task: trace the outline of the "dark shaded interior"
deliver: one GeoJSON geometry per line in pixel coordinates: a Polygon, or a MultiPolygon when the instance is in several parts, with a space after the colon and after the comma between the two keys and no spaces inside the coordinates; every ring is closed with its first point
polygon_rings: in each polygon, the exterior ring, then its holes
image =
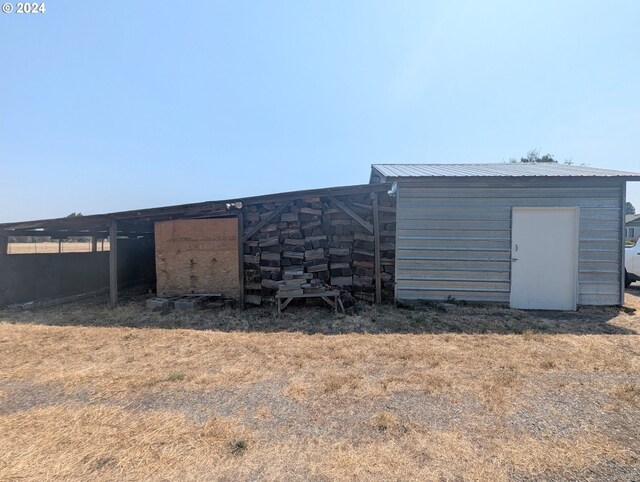
{"type": "MultiPolygon", "coordinates": [[[[65,253],[0,255],[0,306],[71,295],[79,293],[95,291],[108,288],[109,284],[109,252],[90,252],[86,253],[65,253]]],[[[118,284],[123,287],[137,285],[155,286],[155,257],[153,240],[147,236],[135,239],[118,239],[118,284]]]]}

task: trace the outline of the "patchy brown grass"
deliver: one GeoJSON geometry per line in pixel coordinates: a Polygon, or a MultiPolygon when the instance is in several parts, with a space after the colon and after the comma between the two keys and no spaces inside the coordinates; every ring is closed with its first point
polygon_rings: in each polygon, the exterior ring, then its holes
{"type": "Polygon", "coordinates": [[[637,405],[640,403],[640,384],[632,383],[627,384],[623,384],[616,387],[613,391],[614,395],[618,398],[630,404],[637,405]]]}
{"type": "MultiPolygon", "coordinates": [[[[573,318],[577,334],[572,334],[565,319],[561,333],[534,328],[504,335],[501,327],[483,334],[440,333],[428,325],[444,322],[460,328],[474,315],[489,329],[493,318],[502,328],[504,320],[531,315],[494,308],[459,307],[450,312],[424,310],[407,312],[385,308],[367,310],[356,317],[329,318],[325,310],[309,310],[307,323],[356,326],[378,326],[377,332],[333,335],[282,332],[232,331],[227,324],[224,331],[119,327],[103,326],[154,318],[136,304],[111,311],[78,305],[29,313],[0,313],[0,417],[0,479],[40,480],[63,479],[296,480],[491,480],[577,478],[633,480],[640,469],[640,337],[640,317],[634,313],[608,311],[606,324],[622,331],[607,335],[599,317],[591,334],[584,333],[590,313],[573,318]],[[382,334],[395,315],[394,327],[410,325],[418,314],[423,332],[382,334]],[[60,326],[65,315],[80,318],[84,309],[83,326],[60,326]],[[440,322],[428,321],[436,312],[440,322]]],[[[263,313],[227,311],[214,316],[250,325],[269,321],[263,313]]],[[[541,319],[541,325],[563,321],[541,319]]],[[[629,304],[638,303],[632,293],[629,304]]]]}
{"type": "Polygon", "coordinates": [[[181,413],[161,410],[152,410],[141,414],[126,407],[68,403],[63,405],[46,407],[17,412],[1,417],[0,425],[3,434],[2,479],[27,477],[36,480],[58,478],[71,479],[90,478],[131,479],[146,478],[161,473],[163,478],[196,477],[201,469],[217,460],[221,467],[230,465],[236,444],[250,437],[232,422],[212,415],[202,422],[194,422],[181,413]]]}

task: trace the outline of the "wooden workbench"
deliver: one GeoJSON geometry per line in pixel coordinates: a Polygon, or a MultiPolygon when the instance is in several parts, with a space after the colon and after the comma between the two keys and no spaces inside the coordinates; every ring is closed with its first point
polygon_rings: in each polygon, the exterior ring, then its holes
{"type": "MultiPolygon", "coordinates": [[[[336,314],[341,307],[339,300],[340,291],[325,291],[323,292],[293,295],[276,293],[276,296],[278,313],[281,313],[293,299],[312,298],[321,298],[335,310],[336,314]]],[[[340,310],[344,313],[344,308],[340,310]]]]}

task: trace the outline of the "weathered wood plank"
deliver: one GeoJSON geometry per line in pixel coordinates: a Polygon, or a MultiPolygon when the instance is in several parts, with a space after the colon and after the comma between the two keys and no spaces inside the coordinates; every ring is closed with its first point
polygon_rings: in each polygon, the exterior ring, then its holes
{"type": "Polygon", "coordinates": [[[352,275],[347,277],[332,277],[331,280],[331,284],[335,286],[349,286],[353,285],[353,279],[352,275]]]}
{"type": "Polygon", "coordinates": [[[274,237],[263,238],[259,240],[259,246],[262,247],[277,246],[279,243],[279,237],[277,236],[272,236],[274,237]]]}
{"type": "MultiPolygon", "coordinates": [[[[374,242],[376,236],[372,235],[368,235],[370,234],[356,232],[353,236],[353,239],[363,241],[370,242],[374,242]]],[[[374,217],[374,224],[375,222],[375,215],[374,217]]],[[[375,229],[375,223],[374,225],[374,231],[375,229]]]]}
{"type": "Polygon", "coordinates": [[[278,282],[270,279],[264,279],[262,280],[261,281],[261,287],[268,289],[274,290],[278,290],[279,286],[278,282]]]}
{"type": "Polygon", "coordinates": [[[328,264],[320,264],[318,265],[310,266],[307,268],[307,272],[312,273],[314,273],[324,271],[328,271],[328,264]]]}
{"type": "Polygon", "coordinates": [[[306,253],[299,251],[284,251],[282,255],[283,258],[302,259],[304,259],[304,254],[306,253]]]}
{"type": "Polygon", "coordinates": [[[247,254],[243,255],[243,260],[245,263],[252,264],[259,264],[260,260],[260,256],[259,254],[253,255],[245,255],[247,254]]]}
{"type": "Polygon", "coordinates": [[[279,261],[280,259],[280,253],[278,252],[273,252],[263,251],[261,254],[261,258],[262,260],[275,261],[279,261]]]}
{"type": "Polygon", "coordinates": [[[324,248],[316,248],[318,249],[313,249],[305,251],[305,259],[308,260],[313,260],[322,259],[325,257],[325,253],[324,248]]]}
{"type": "Polygon", "coordinates": [[[305,242],[305,240],[304,239],[300,239],[286,238],[288,239],[284,239],[283,243],[286,245],[303,246],[304,246],[305,242]]]}
{"type": "Polygon", "coordinates": [[[318,216],[322,215],[322,210],[320,209],[316,209],[304,207],[302,207],[299,212],[302,214],[306,214],[318,216]]]}
{"type": "Polygon", "coordinates": [[[331,269],[346,269],[350,268],[350,263],[346,262],[339,262],[335,263],[333,261],[330,265],[331,269]]]}

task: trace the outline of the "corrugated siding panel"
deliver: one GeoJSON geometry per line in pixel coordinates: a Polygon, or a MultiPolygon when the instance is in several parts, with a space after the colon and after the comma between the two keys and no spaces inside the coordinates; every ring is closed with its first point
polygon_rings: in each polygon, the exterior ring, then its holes
{"type": "Polygon", "coordinates": [[[554,187],[552,181],[547,185],[518,185],[488,187],[485,180],[482,186],[475,186],[468,180],[457,186],[437,187],[437,182],[431,181],[423,186],[399,183],[397,206],[397,225],[396,298],[442,300],[451,296],[459,300],[509,303],[510,286],[511,208],[516,207],[580,207],[579,243],[578,304],[614,305],[619,303],[620,294],[621,244],[621,186],[609,182],[600,186],[581,187],[577,179],[574,187],[554,187]]]}

